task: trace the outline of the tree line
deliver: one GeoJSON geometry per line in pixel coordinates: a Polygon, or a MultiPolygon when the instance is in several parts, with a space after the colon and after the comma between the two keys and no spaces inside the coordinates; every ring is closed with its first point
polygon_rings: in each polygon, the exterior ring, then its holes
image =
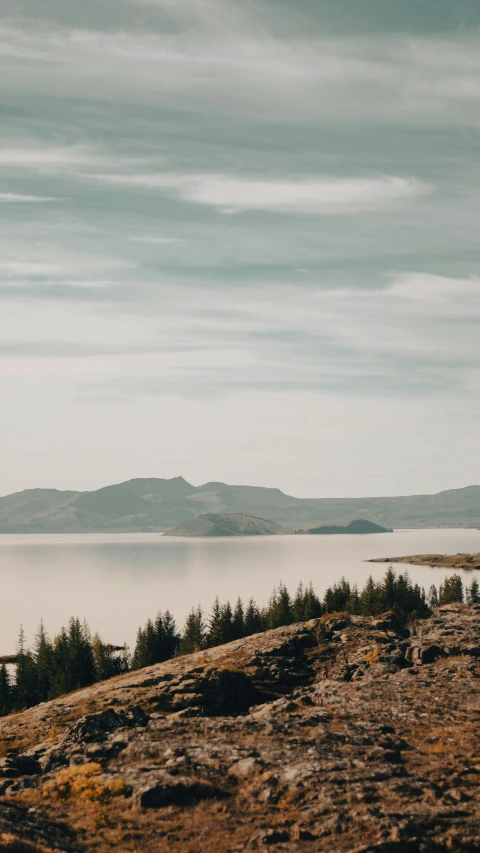
{"type": "Polygon", "coordinates": [[[416,584],[412,584],[407,573],[397,575],[390,566],[382,580],[376,581],[370,576],[362,590],[343,578],[327,589],[321,601],[312,586],[300,584],[293,597],[282,583],[273,592],[266,607],[260,608],[252,597],[245,606],[239,597],[233,609],[229,602],[222,604],[217,596],[208,619],[200,607],[193,608],[187,616],[183,631],[179,632],[172,614],[166,609],[138,630],[135,647],[132,656],[126,646],[120,648],[105,644],[97,633],[92,637],[88,625],[74,618],[51,641],[41,623],[37,631],[32,650],[26,648],[24,634],[21,628],[17,645],[15,678],[11,679],[5,662],[0,667],[0,716],[28,707],[100,681],[195,651],[213,647],[269,629],[305,621],[335,612],[372,616],[391,610],[403,625],[410,620],[426,618],[434,607],[460,601],[480,604],[480,588],[476,578],[465,588],[459,575],[448,576],[438,589],[432,585],[428,594],[416,584]]]}

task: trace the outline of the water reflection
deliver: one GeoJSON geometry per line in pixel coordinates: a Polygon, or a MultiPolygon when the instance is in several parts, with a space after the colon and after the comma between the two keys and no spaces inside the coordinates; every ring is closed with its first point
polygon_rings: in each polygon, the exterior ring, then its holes
{"type": "MultiPolygon", "coordinates": [[[[50,633],[55,633],[73,614],[83,618],[109,642],[134,644],[137,627],[160,609],[170,608],[180,625],[192,605],[199,604],[208,611],[215,595],[234,601],[239,595],[246,600],[252,593],[260,604],[265,603],[274,585],[282,580],[293,592],[300,581],[313,583],[318,594],[322,595],[327,586],[344,575],[353,583],[363,584],[371,572],[377,578],[384,573],[386,566],[364,563],[368,558],[420,553],[451,553],[480,551],[480,530],[403,530],[390,534],[359,536],[294,536],[206,539],[173,539],[158,534],[42,535],[0,535],[0,577],[2,596],[2,609],[0,625],[0,653],[7,654],[14,650],[19,624],[23,624],[29,643],[41,617],[50,633]]],[[[438,584],[449,571],[417,567],[408,569],[412,578],[427,588],[433,583],[438,584]]]]}

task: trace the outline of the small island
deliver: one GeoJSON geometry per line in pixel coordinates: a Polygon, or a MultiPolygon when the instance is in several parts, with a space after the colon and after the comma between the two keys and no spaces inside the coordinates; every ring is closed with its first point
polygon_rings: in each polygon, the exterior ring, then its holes
{"type": "Polygon", "coordinates": [[[453,555],[438,554],[416,555],[397,557],[376,558],[368,560],[367,562],[384,563],[397,563],[421,566],[427,566],[435,568],[450,568],[468,570],[480,570],[480,553],[472,554],[467,554],[466,553],[453,555]]]}
{"type": "Polygon", "coordinates": [[[232,513],[219,514],[215,513],[207,513],[188,520],[184,524],[167,531],[166,535],[182,537],[225,537],[271,535],[282,532],[281,528],[273,522],[260,518],[242,514],[232,513]]]}
{"type": "Polygon", "coordinates": [[[303,531],[298,531],[306,534],[325,535],[351,534],[349,535],[390,533],[394,531],[392,529],[383,527],[368,520],[362,519],[351,521],[349,525],[326,525],[313,528],[303,531]]]}

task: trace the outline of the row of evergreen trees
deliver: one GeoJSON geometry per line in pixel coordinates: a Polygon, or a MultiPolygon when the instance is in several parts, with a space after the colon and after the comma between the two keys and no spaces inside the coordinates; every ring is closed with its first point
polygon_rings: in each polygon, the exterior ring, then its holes
{"type": "Polygon", "coordinates": [[[15,681],[11,681],[5,662],[0,667],[0,715],[35,705],[77,689],[128,671],[129,667],[128,649],[124,649],[120,651],[102,642],[98,634],[92,638],[87,624],[72,617],[67,628],[63,628],[53,641],[49,639],[41,622],[35,637],[33,650],[26,649],[23,628],[20,629],[17,647],[15,681]]]}
{"type": "Polygon", "coordinates": [[[233,609],[229,602],[221,604],[217,596],[208,620],[200,607],[193,608],[187,617],[183,632],[179,633],[170,611],[161,612],[138,631],[134,652],[131,657],[126,646],[121,649],[103,643],[98,634],[91,636],[88,626],[73,618],[52,641],[48,638],[42,623],[37,632],[32,651],[26,648],[24,634],[21,628],[17,648],[16,678],[11,680],[5,663],[0,666],[0,715],[30,706],[120,674],[167,660],[175,656],[224,644],[268,629],[316,618],[325,613],[344,612],[361,615],[373,615],[392,610],[403,624],[412,619],[428,617],[433,607],[458,601],[480,602],[479,582],[475,579],[464,589],[461,577],[457,575],[446,578],[439,588],[432,586],[427,596],[417,584],[413,585],[406,573],[397,575],[390,567],[381,581],[374,581],[371,575],[361,591],[343,578],[327,590],[320,601],[311,584],[306,587],[300,584],[293,598],[283,584],[275,589],[266,607],[260,609],[252,597],[246,606],[238,599],[233,609]]]}

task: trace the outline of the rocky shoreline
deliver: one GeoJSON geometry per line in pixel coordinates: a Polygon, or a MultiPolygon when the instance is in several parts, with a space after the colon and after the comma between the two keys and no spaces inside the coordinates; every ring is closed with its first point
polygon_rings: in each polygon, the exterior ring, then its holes
{"type": "Polygon", "coordinates": [[[0,720],[0,849],[6,853],[39,853],[43,851],[170,851],[180,853],[239,851],[338,851],[342,853],[405,853],[479,850],[480,795],[480,605],[449,604],[437,609],[431,618],[402,630],[390,613],[376,618],[340,614],[278,629],[141,670],[0,720]]]}
{"type": "Polygon", "coordinates": [[[480,570],[480,553],[468,554],[444,555],[440,554],[414,555],[399,557],[374,558],[367,561],[373,563],[399,564],[418,565],[428,566],[434,568],[450,568],[460,570],[480,570]]]}

